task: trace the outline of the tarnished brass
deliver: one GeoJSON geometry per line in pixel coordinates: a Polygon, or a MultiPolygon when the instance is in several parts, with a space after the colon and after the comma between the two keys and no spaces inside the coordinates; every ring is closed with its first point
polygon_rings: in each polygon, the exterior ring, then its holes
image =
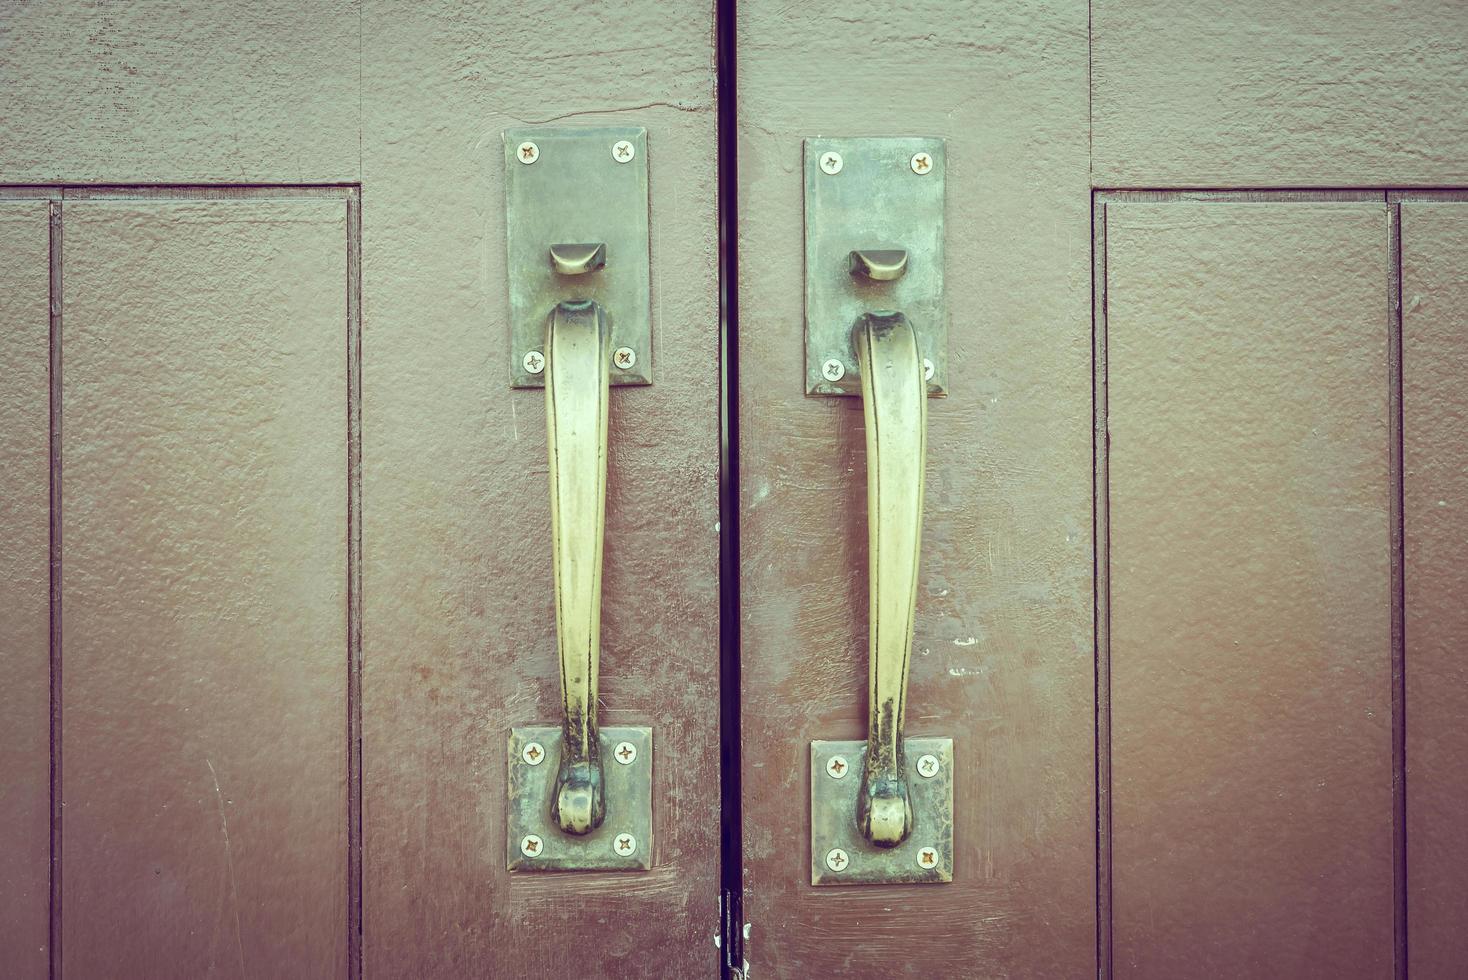
{"type": "Polygon", "coordinates": [[[813,885],[918,883],[942,883],[954,880],[953,743],[949,738],[909,738],[904,745],[914,829],[909,839],[894,847],[877,847],[864,838],[853,819],[860,786],[855,769],[861,767],[867,743],[860,741],[812,741],[811,746],[811,828],[810,879],[813,885]],[[826,858],[837,848],[843,853],[831,865],[826,858]],[[917,770],[922,760],[928,760],[926,773],[917,770]],[[924,861],[924,852],[932,857],[924,861]]]}
{"type": "Polygon", "coordinates": [[[611,332],[611,349],[628,348],[636,355],[613,364],[610,379],[612,385],[650,385],[655,353],[652,348],[647,132],[642,127],[522,127],[504,131],[506,253],[510,324],[508,357],[512,387],[543,387],[546,375],[539,370],[545,318],[557,302],[590,299],[602,308],[611,332]],[[520,146],[532,142],[537,149],[529,159],[518,154],[520,146]],[[626,143],[633,151],[627,158],[615,154],[613,147],[626,143]]]}
{"type": "Polygon", "coordinates": [[[851,325],[860,314],[878,309],[903,311],[917,335],[919,355],[932,363],[932,376],[926,381],[929,395],[944,396],[948,385],[947,310],[944,295],[944,245],[946,150],[944,139],[933,137],[817,138],[805,140],[805,377],[807,394],[856,396],[861,390],[860,368],[851,341],[851,325]],[[836,155],[843,161],[834,173],[820,164],[836,155]],[[916,172],[912,163],[915,154],[928,160],[927,170],[916,172]],[[828,370],[830,361],[839,361],[843,371],[828,370]]]}
{"type": "Polygon", "coordinates": [[[553,567],[556,620],[563,706],[561,747],[551,809],[552,820],[567,834],[585,835],[599,827],[605,816],[604,778],[596,720],[607,455],[610,360],[609,332],[602,308],[592,301],[558,303],[547,318],[544,345],[553,567]]]}
{"type": "Polygon", "coordinates": [[[849,270],[852,277],[878,282],[894,281],[902,277],[907,268],[908,254],[904,249],[875,249],[873,250],[854,250],[849,255],[849,270]]]}
{"type": "Polygon", "coordinates": [[[857,801],[857,824],[864,838],[878,847],[894,847],[909,838],[913,819],[902,742],[915,607],[923,499],[927,404],[922,361],[913,327],[902,313],[878,312],[861,315],[852,332],[861,377],[867,446],[869,559],[869,738],[857,801]]]}
{"type": "Polygon", "coordinates": [[[550,245],[549,255],[552,266],[558,274],[567,276],[584,274],[602,269],[606,263],[606,248],[604,243],[580,243],[550,245]]]}
{"type": "Polygon", "coordinates": [[[951,738],[904,738],[909,667],[912,649],[924,490],[927,398],[923,358],[914,328],[903,313],[881,310],[861,313],[851,330],[863,397],[867,454],[869,561],[869,713],[867,742],[812,742],[811,869],[812,884],[930,882],[952,881],[953,854],[952,757],[951,738]]]}
{"type": "MultiPolygon", "coordinates": [[[[566,840],[600,840],[609,814],[608,765],[622,777],[624,767],[604,760],[597,707],[610,384],[648,382],[644,360],[649,357],[646,183],[644,155],[612,158],[611,146],[645,149],[645,132],[639,129],[534,130],[537,151],[520,160],[508,156],[507,194],[515,385],[545,386],[555,614],[563,715],[554,758],[525,777],[537,788],[527,796],[511,780],[511,867],[643,867],[632,841],[650,835],[650,789],[641,794],[647,832],[641,834],[625,829],[633,813],[612,809],[612,832],[625,836],[626,852],[569,847],[566,840]],[[616,337],[633,354],[613,361],[614,316],[642,330],[616,337]],[[521,852],[516,820],[554,834],[534,834],[521,852]],[[529,337],[521,324],[539,311],[541,334],[529,337]],[[617,243],[619,269],[604,273],[610,244],[617,243]],[[523,810],[542,806],[543,820],[526,817],[523,810]],[[559,865],[547,857],[552,853],[565,859],[559,865]]],[[[507,132],[507,153],[526,139],[530,132],[507,132]]]]}
{"type": "Polygon", "coordinates": [[[600,729],[598,755],[606,761],[603,786],[608,816],[600,827],[584,835],[565,835],[549,815],[562,751],[558,728],[552,726],[514,727],[509,734],[508,751],[506,864],[509,871],[644,870],[652,868],[654,851],[652,805],[653,745],[650,727],[611,726],[600,729]],[[625,835],[635,843],[630,854],[619,853],[616,842],[625,835]],[[544,748],[540,762],[533,762],[526,750],[534,744],[544,748]],[[525,853],[521,843],[531,834],[538,840],[530,854],[525,853]],[[625,763],[617,758],[618,746],[631,745],[630,753],[623,747],[625,763]]]}

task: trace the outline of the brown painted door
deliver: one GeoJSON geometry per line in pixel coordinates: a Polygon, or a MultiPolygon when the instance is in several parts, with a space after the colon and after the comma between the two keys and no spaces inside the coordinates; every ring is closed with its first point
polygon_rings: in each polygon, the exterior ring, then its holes
{"type": "Polygon", "coordinates": [[[685,3],[234,2],[159,7],[51,0],[0,14],[0,583],[0,973],[15,977],[494,976],[818,977],[1458,977],[1468,972],[1467,781],[1468,593],[1468,21],[1459,3],[1131,2],[685,3]],[[544,392],[512,388],[504,130],[645,126],[655,384],[611,389],[599,707],[602,725],[650,726],[653,821],[647,872],[507,871],[511,728],[557,723],[561,712],[544,392]],[[947,397],[931,399],[906,735],[953,739],[951,883],[811,885],[812,742],[867,737],[868,521],[866,425],[860,399],[805,395],[803,140],[819,136],[944,138],[947,397]]]}
{"type": "Polygon", "coordinates": [[[750,976],[1028,977],[1458,977],[1468,970],[1462,909],[1468,854],[1461,832],[1464,689],[1465,429],[1464,225],[1468,151],[1468,21],[1460,4],[1433,4],[1123,3],[844,4],[839,15],[807,5],[739,4],[739,298],[744,896],[750,976]],[[867,428],[857,399],[804,396],[802,140],[813,136],[945,137],[948,397],[929,402],[925,501],[906,725],[910,736],[954,739],[954,882],[945,885],[811,887],[810,848],[810,742],[867,735],[867,428]]]}
{"type": "Polygon", "coordinates": [[[0,154],[0,701],[0,974],[17,977],[205,977],[699,975],[714,970],[719,919],[717,238],[712,10],[653,3],[632,7],[334,1],[173,5],[7,4],[0,16],[0,76],[7,132],[0,154]],[[506,870],[507,738],[512,726],[556,724],[560,710],[543,392],[511,389],[502,130],[539,125],[647,127],[656,384],[611,392],[600,699],[601,724],[652,726],[655,824],[647,873],[511,874],[506,870]]]}

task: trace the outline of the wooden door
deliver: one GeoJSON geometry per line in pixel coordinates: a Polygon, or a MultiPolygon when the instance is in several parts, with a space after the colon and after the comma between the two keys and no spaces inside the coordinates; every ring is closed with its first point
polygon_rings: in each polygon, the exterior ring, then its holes
{"type": "Polygon", "coordinates": [[[930,977],[1456,977],[1468,970],[1464,751],[1468,447],[1468,18],[1452,3],[1127,2],[681,3],[234,2],[165,6],[48,0],[0,12],[0,573],[0,972],[19,977],[385,976],[930,977]],[[511,728],[558,722],[560,707],[544,392],[512,388],[505,131],[645,126],[655,383],[611,389],[599,717],[653,729],[650,870],[549,873],[507,869],[511,728]],[[948,394],[928,402],[926,482],[906,735],[954,740],[951,883],[811,885],[811,742],[867,737],[867,436],[861,400],[806,395],[804,141],[818,137],[942,138],[948,394]]]}
{"type": "Polygon", "coordinates": [[[1467,19],[1456,4],[1204,4],[845,4],[839,17],[809,6],[739,4],[741,541],[744,894],[750,976],[1309,977],[1460,976],[1468,966],[1459,899],[1468,870],[1457,817],[1468,797],[1448,758],[1461,750],[1464,523],[1461,195],[1468,122],[1460,95],[1468,78],[1467,19]],[[811,887],[809,744],[867,735],[867,447],[858,403],[803,395],[801,141],[812,136],[945,137],[949,392],[928,406],[927,482],[907,733],[955,739],[954,882],[944,885],[811,887]]]}
{"type": "Polygon", "coordinates": [[[4,662],[1,959],[6,976],[531,976],[573,972],[695,975],[715,968],[719,891],[716,172],[710,10],[649,3],[627,12],[597,5],[339,2],[112,6],[65,2],[7,6],[0,19],[7,140],[0,154],[4,547],[0,547],[0,625],[4,662]],[[503,130],[540,124],[646,126],[656,383],[612,391],[603,609],[602,724],[653,726],[656,821],[646,874],[512,875],[506,870],[506,741],[512,726],[556,723],[559,705],[543,393],[510,388],[503,130]]]}

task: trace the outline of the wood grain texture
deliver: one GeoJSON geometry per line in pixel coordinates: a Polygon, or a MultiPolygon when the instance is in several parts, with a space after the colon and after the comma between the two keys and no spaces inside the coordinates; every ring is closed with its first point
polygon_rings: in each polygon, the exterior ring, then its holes
{"type": "Polygon", "coordinates": [[[357,180],[359,170],[359,17],[356,1],[229,0],[204,4],[173,0],[133,4],[68,0],[7,2],[0,21],[0,97],[6,108],[6,138],[0,146],[0,182],[321,182],[357,180]]]}
{"type": "Polygon", "coordinates": [[[1422,186],[1468,183],[1468,49],[1468,8],[1456,0],[1366,0],[1330,6],[1269,0],[1211,0],[1183,5],[1162,0],[1096,0],[1091,6],[1093,27],[1092,110],[1095,182],[1100,187],[1255,187],[1422,186]]]}
{"type": "Polygon", "coordinates": [[[1393,970],[1393,875],[1388,394],[1386,295],[1388,250],[1385,203],[1179,203],[1108,203],[1106,248],[1109,363],[1113,927],[1115,975],[1127,977],[1265,976],[1381,978],[1393,970]]]}
{"type": "Polygon", "coordinates": [[[1409,960],[1414,977],[1459,976],[1468,958],[1468,901],[1462,884],[1468,879],[1468,843],[1462,831],[1468,808],[1468,774],[1461,761],[1468,756],[1468,660],[1468,564],[1468,331],[1468,203],[1407,202],[1402,203],[1403,431],[1407,766],[1408,922],[1409,960]]]}
{"type": "Polygon", "coordinates": [[[365,968],[380,977],[705,976],[717,963],[719,853],[716,196],[710,6],[681,3],[469,5],[439,1],[366,3],[363,242],[365,968]],[[648,128],[656,384],[611,392],[599,715],[602,723],[653,725],[655,866],[649,873],[511,874],[505,870],[505,736],[512,725],[556,722],[560,711],[554,619],[544,394],[508,388],[509,333],[501,130],[510,125],[640,124],[648,128]]]}
{"type": "Polygon", "coordinates": [[[66,206],[64,250],[63,526],[63,957],[72,976],[343,975],[346,961],[346,308],[345,206],[343,201],[241,202],[73,202],[66,206]]]}
{"type": "Polygon", "coordinates": [[[0,885],[0,959],[5,971],[17,977],[46,976],[48,959],[50,695],[49,592],[48,205],[47,201],[0,201],[0,678],[0,885]]]}
{"type": "Polygon", "coordinates": [[[1037,2],[969,4],[857,2],[832,11],[809,5],[746,3],[740,6],[740,391],[743,601],[743,810],[749,959],[754,977],[879,976],[1085,976],[1095,973],[1089,193],[1085,106],[1087,26],[1085,5],[1037,2]],[[802,142],[804,136],[943,135],[947,142],[947,297],[951,316],[949,397],[929,404],[927,482],[907,734],[954,737],[957,762],[955,882],[950,885],[813,889],[809,884],[809,741],[865,737],[867,596],[866,461],[860,400],[803,396],[802,142]]]}

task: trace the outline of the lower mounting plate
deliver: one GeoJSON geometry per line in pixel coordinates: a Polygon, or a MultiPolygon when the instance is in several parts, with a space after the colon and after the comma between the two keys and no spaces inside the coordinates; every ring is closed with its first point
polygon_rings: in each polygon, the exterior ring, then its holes
{"type": "Polygon", "coordinates": [[[508,781],[506,861],[510,871],[638,871],[652,868],[652,729],[635,726],[601,727],[600,731],[606,814],[603,825],[585,836],[566,835],[551,819],[551,803],[559,762],[561,731],[560,726],[529,726],[512,728],[508,740],[508,781]]]}
{"type": "Polygon", "coordinates": [[[913,820],[913,830],[908,839],[894,848],[879,848],[864,840],[856,824],[856,809],[866,741],[812,741],[811,746],[811,841],[810,864],[812,885],[919,883],[944,883],[953,881],[954,852],[953,833],[953,743],[951,738],[906,738],[904,742],[913,820]]]}

